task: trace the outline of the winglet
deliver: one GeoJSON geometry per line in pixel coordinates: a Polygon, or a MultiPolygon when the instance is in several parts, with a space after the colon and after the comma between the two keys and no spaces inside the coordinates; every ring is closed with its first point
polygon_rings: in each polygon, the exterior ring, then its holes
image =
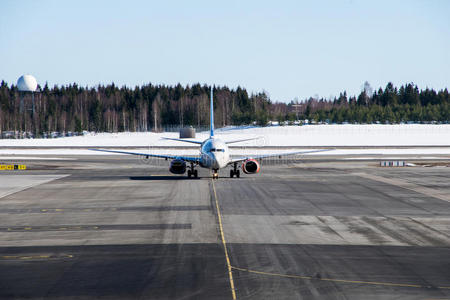
{"type": "Polygon", "coordinates": [[[210,137],[214,137],[214,114],[213,97],[213,88],[211,85],[210,107],[210,137]]]}

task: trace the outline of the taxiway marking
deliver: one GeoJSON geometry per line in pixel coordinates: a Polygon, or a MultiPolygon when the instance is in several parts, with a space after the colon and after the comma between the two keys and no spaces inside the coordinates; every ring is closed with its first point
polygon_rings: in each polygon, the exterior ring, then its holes
{"type": "Polygon", "coordinates": [[[61,179],[65,177],[69,176],[72,174],[51,175],[5,175],[1,175],[7,177],[14,176],[30,176],[33,178],[41,178],[41,180],[40,181],[32,182],[30,184],[22,186],[19,186],[10,190],[2,191],[0,191],[0,198],[2,198],[22,191],[41,185],[51,182],[55,180],[61,179]]]}
{"type": "Polygon", "coordinates": [[[231,268],[239,271],[269,276],[290,278],[312,280],[326,281],[335,282],[345,283],[362,284],[368,285],[389,286],[400,287],[423,288],[431,288],[446,289],[450,289],[450,286],[440,286],[436,287],[426,286],[418,284],[397,283],[383,282],[370,281],[350,280],[341,279],[325,278],[321,278],[312,276],[294,275],[276,273],[259,271],[242,268],[232,266],[231,268]]]}
{"type": "Polygon", "coordinates": [[[222,243],[224,250],[227,265],[229,278],[230,286],[232,295],[232,299],[234,300],[236,299],[236,295],[233,277],[232,271],[232,267],[230,261],[227,248],[226,241],[224,234],[224,233],[221,214],[217,196],[214,181],[214,179],[211,180],[212,184],[215,201],[220,232],[222,243]]]}

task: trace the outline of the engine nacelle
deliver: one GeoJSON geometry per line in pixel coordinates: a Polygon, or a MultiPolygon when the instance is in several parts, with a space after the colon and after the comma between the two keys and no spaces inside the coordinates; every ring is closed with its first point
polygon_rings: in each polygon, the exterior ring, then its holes
{"type": "Polygon", "coordinates": [[[254,174],[259,172],[260,170],[260,164],[254,159],[249,159],[245,161],[244,161],[242,165],[242,169],[244,173],[249,174],[254,174]]]}
{"type": "Polygon", "coordinates": [[[171,161],[169,171],[174,174],[184,174],[186,171],[186,162],[180,159],[175,159],[171,161]]]}

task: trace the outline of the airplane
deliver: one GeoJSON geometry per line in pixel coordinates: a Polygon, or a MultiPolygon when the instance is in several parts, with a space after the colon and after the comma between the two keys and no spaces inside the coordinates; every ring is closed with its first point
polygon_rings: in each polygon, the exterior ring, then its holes
{"type": "Polygon", "coordinates": [[[166,137],[162,139],[189,143],[198,144],[200,148],[200,155],[194,157],[190,156],[164,155],[141,153],[122,151],[99,149],[91,149],[89,150],[132,155],[165,159],[171,159],[169,170],[171,173],[181,175],[187,173],[188,178],[198,178],[198,171],[194,168],[198,166],[212,170],[212,175],[213,179],[218,179],[218,171],[231,165],[230,178],[240,178],[240,171],[237,165],[242,163],[241,168],[245,174],[257,174],[260,170],[260,165],[259,160],[271,157],[279,157],[291,155],[295,155],[318,152],[329,151],[333,149],[327,149],[268,154],[264,155],[248,156],[236,158],[231,157],[228,145],[231,144],[258,139],[260,138],[248,138],[235,140],[225,141],[215,136],[214,129],[213,92],[212,86],[211,88],[210,105],[210,134],[209,138],[203,141],[188,140],[184,139],[170,138],[166,137]]]}

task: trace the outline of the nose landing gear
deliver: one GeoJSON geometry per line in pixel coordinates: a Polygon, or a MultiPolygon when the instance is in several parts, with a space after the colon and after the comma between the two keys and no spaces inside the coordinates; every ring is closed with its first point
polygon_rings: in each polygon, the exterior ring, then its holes
{"type": "Polygon", "coordinates": [[[218,170],[217,169],[213,169],[212,179],[213,178],[214,179],[218,179],[219,178],[218,174],[218,170]]]}

